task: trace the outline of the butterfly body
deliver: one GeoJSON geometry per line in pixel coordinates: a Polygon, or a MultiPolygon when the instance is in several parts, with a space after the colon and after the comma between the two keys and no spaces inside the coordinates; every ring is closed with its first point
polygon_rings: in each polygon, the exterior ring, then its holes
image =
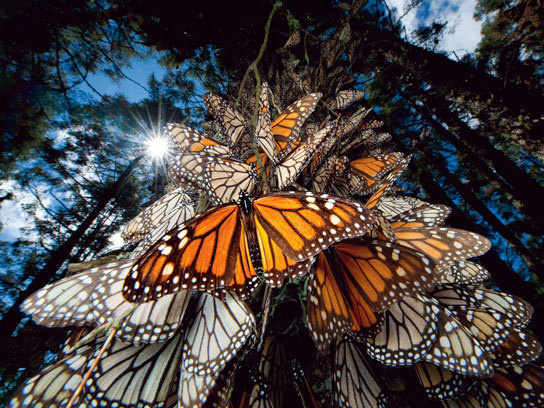
{"type": "Polygon", "coordinates": [[[242,192],[240,201],[236,203],[219,205],[191,219],[169,231],[136,262],[124,282],[123,294],[129,302],[146,302],[184,289],[210,291],[230,287],[242,297],[247,297],[257,280],[257,270],[262,265],[267,283],[273,286],[280,286],[286,276],[297,276],[307,272],[311,259],[321,251],[337,241],[363,235],[367,232],[374,221],[374,215],[362,205],[341,198],[324,195],[318,196],[311,193],[276,193],[251,200],[246,192],[242,192]]]}

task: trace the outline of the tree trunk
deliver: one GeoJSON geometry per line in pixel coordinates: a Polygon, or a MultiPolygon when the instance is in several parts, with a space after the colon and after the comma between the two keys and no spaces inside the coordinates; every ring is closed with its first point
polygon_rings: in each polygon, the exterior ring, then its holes
{"type": "MultiPolygon", "coordinates": [[[[353,25],[369,46],[376,58],[383,61],[383,66],[388,66],[392,61],[402,66],[405,72],[398,78],[401,82],[405,77],[412,83],[424,83],[440,93],[446,94],[454,100],[462,101],[467,110],[478,117],[497,133],[504,133],[504,123],[518,123],[521,117],[523,126],[519,126],[519,134],[514,139],[527,151],[544,158],[544,147],[541,142],[544,131],[544,96],[522,85],[505,82],[500,78],[492,76],[465,63],[452,61],[445,56],[405,42],[394,32],[380,29],[370,24],[359,22],[353,25]],[[501,122],[491,119],[501,117],[501,122]]],[[[359,62],[353,65],[355,70],[368,71],[359,67],[359,62]]],[[[369,49],[367,48],[363,57],[364,61],[368,60],[369,49]]]]}
{"type": "MultiPolygon", "coordinates": [[[[471,151],[475,164],[478,160],[489,161],[495,172],[507,182],[515,193],[514,199],[519,200],[524,209],[524,213],[537,221],[539,226],[544,226],[544,213],[541,207],[541,200],[537,197],[544,197],[544,189],[527,173],[521,169],[503,152],[495,148],[486,137],[468,127],[466,123],[460,120],[456,114],[450,110],[448,104],[442,99],[431,95],[427,92],[415,87],[409,87],[409,92],[418,98],[431,113],[448,126],[449,130],[458,136],[456,142],[453,137],[448,137],[448,141],[455,142],[456,146],[463,147],[462,151],[471,151]]],[[[430,122],[439,132],[442,126],[435,120],[430,122]]],[[[419,111],[425,110],[414,104],[419,111]]],[[[478,167],[482,169],[483,165],[478,167]]]]}

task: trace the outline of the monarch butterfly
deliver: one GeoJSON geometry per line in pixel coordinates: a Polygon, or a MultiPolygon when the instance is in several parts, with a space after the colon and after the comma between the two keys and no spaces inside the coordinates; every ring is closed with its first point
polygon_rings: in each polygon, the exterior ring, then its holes
{"type": "Polygon", "coordinates": [[[241,395],[234,395],[234,401],[233,406],[244,408],[275,408],[274,404],[273,404],[271,395],[272,389],[271,385],[266,381],[261,373],[257,372],[252,372],[250,376],[248,388],[240,391],[235,388],[233,394],[238,392],[241,395]]]}
{"type": "MultiPolygon", "coordinates": [[[[36,323],[51,327],[79,326],[83,325],[100,326],[120,319],[132,307],[121,294],[122,285],[131,268],[134,261],[130,259],[93,268],[44,287],[27,298],[21,306],[21,310],[30,315],[36,323]]],[[[156,301],[139,304],[134,311],[120,322],[116,336],[124,341],[136,344],[150,343],[165,340],[173,335],[180,325],[190,298],[190,291],[181,291],[175,294],[166,296],[156,301]]]]}
{"type": "MultiPolygon", "coordinates": [[[[394,216],[390,222],[385,222],[385,226],[391,229],[397,243],[423,253],[433,259],[438,264],[438,270],[444,270],[457,262],[481,255],[488,251],[491,245],[490,241],[484,237],[468,231],[449,228],[437,228],[429,226],[442,224],[449,213],[449,208],[445,206],[427,204],[405,211],[394,216]]],[[[384,226],[380,226],[377,236],[386,235],[384,226]]]]}
{"type": "Polygon", "coordinates": [[[335,351],[333,371],[333,397],[337,406],[346,407],[385,408],[387,401],[384,394],[363,354],[357,345],[353,341],[348,338],[344,338],[336,344],[335,351]]]}
{"type": "Polygon", "coordinates": [[[334,62],[339,56],[341,51],[340,43],[336,38],[331,38],[323,44],[321,52],[321,56],[327,68],[330,68],[334,62]]]}
{"type": "Polygon", "coordinates": [[[247,306],[235,296],[227,292],[224,302],[206,294],[201,295],[196,306],[195,317],[185,332],[182,357],[180,384],[178,392],[178,398],[182,406],[200,406],[206,402],[210,394],[214,389],[221,374],[225,370],[234,368],[228,364],[233,361],[234,357],[253,342],[256,328],[255,318],[247,306]]]}
{"type": "Polygon", "coordinates": [[[272,121],[271,126],[274,139],[276,145],[277,157],[277,161],[281,161],[296,147],[300,130],[302,125],[315,109],[316,106],[322,95],[321,93],[313,93],[307,95],[290,105],[277,117],[272,121]]]}
{"type": "Polygon", "coordinates": [[[180,153],[184,153],[191,152],[204,154],[212,156],[223,156],[228,157],[231,153],[229,147],[203,134],[197,130],[184,124],[172,123],[166,124],[166,135],[179,150],[180,153]]]}
{"type": "MultiPolygon", "coordinates": [[[[183,182],[207,193],[214,204],[226,203],[237,199],[243,189],[252,195],[264,186],[258,184],[257,172],[253,164],[211,156],[206,156],[198,154],[186,154],[176,158],[171,170],[171,175],[178,183],[183,182]]],[[[283,189],[294,181],[307,164],[320,144],[327,136],[330,130],[329,125],[303,143],[299,145],[288,155],[283,160],[279,165],[275,166],[273,174],[277,189],[283,189]]],[[[265,172],[270,173],[270,166],[265,166],[265,172]]]]}
{"type": "Polygon", "coordinates": [[[462,306],[450,307],[451,311],[462,324],[470,330],[474,337],[478,340],[481,347],[485,352],[490,352],[496,349],[503,344],[510,335],[513,327],[513,322],[505,315],[491,309],[481,309],[473,307],[462,306]]]}
{"type": "Polygon", "coordinates": [[[494,388],[489,387],[487,383],[482,382],[482,384],[478,386],[481,389],[472,390],[460,399],[454,400],[446,400],[442,401],[443,406],[449,408],[512,408],[513,406],[511,401],[502,393],[494,388]]]}
{"type": "Polygon", "coordinates": [[[127,242],[136,241],[142,241],[133,252],[132,257],[142,253],[146,248],[157,240],[174,227],[195,215],[195,207],[192,199],[188,196],[183,188],[177,188],[167,193],[162,197],[141,212],[138,216],[128,223],[122,234],[123,239],[127,242]]]}
{"type": "Polygon", "coordinates": [[[433,227],[415,228],[406,228],[402,227],[393,230],[397,239],[398,244],[415,250],[423,253],[433,260],[437,265],[437,270],[441,271],[453,264],[463,260],[481,255],[488,251],[491,245],[490,241],[478,234],[463,230],[448,228],[437,228],[433,227]]]}
{"type": "Polygon", "coordinates": [[[180,364],[182,368],[181,384],[184,391],[181,396],[191,401],[203,403],[221,371],[227,364],[246,344],[251,339],[255,329],[255,319],[245,304],[228,292],[224,303],[206,294],[200,295],[194,319],[186,325],[185,333],[179,331],[167,341],[138,346],[114,339],[101,357],[99,351],[104,339],[92,344],[87,344],[59,362],[47,368],[42,373],[26,382],[12,402],[12,407],[36,406],[41,403],[51,406],[65,406],[82,379],[83,375],[99,357],[98,363],[86,385],[80,399],[81,406],[85,403],[91,406],[163,406],[176,395],[176,380],[180,364]]]}
{"type": "Polygon", "coordinates": [[[523,366],[517,366],[510,368],[497,368],[495,374],[491,379],[479,381],[479,382],[464,399],[456,401],[444,401],[444,405],[451,408],[462,407],[499,407],[497,408],[516,407],[524,408],[531,407],[541,407],[544,402],[544,368],[533,364],[528,364],[523,366]]]}
{"type": "MultiPolygon", "coordinates": [[[[235,358],[230,361],[225,368],[224,368],[216,379],[214,385],[211,389],[204,405],[201,406],[204,408],[225,408],[229,402],[230,394],[229,392],[232,386],[234,380],[234,376],[239,364],[239,359],[235,358]]],[[[177,408],[178,404],[177,401],[170,408],[177,408]]]]}
{"type": "Polygon", "coordinates": [[[328,160],[334,149],[337,155],[347,154],[352,149],[365,145],[369,151],[371,146],[376,146],[386,140],[380,136],[374,137],[374,132],[371,130],[366,130],[353,137],[346,137],[354,131],[362,120],[372,109],[362,110],[357,112],[346,121],[341,118],[335,128],[335,134],[327,139],[315,156],[309,166],[309,176],[306,178],[310,181],[313,180],[316,174],[328,160]]]}
{"type": "Polygon", "coordinates": [[[350,173],[350,183],[356,194],[363,195],[371,193],[375,191],[379,187],[379,183],[387,173],[394,169],[403,158],[402,154],[398,153],[390,153],[388,154],[384,154],[373,157],[363,158],[353,160],[349,163],[350,173]]]}
{"type": "MultiPolygon", "coordinates": [[[[368,154],[381,145],[387,142],[392,138],[389,133],[383,132],[378,133],[372,129],[366,129],[361,131],[356,132],[349,137],[345,137],[339,141],[337,149],[339,153],[344,154],[355,149],[362,149],[362,153],[368,154]]],[[[348,131],[354,132],[355,128],[349,124],[345,127],[340,129],[344,130],[344,135],[348,131]]]]}
{"type": "MultiPolygon", "coordinates": [[[[264,379],[270,386],[270,400],[275,408],[285,406],[285,394],[286,390],[291,384],[289,376],[289,360],[287,356],[287,352],[279,337],[270,335],[264,339],[259,365],[258,368],[264,379]]],[[[254,398],[259,398],[260,385],[256,385],[257,389],[254,388],[250,396],[250,407],[254,398]]]]}
{"type": "Polygon", "coordinates": [[[488,271],[480,265],[470,261],[458,261],[450,266],[449,270],[443,275],[441,283],[443,284],[452,283],[456,283],[464,285],[475,285],[480,284],[492,278],[491,277],[488,271]]]}
{"type": "Polygon", "coordinates": [[[464,376],[459,374],[435,365],[427,363],[418,363],[414,365],[417,376],[428,398],[441,400],[448,399],[457,399],[463,397],[475,381],[475,379],[470,377],[464,376]]]}
{"type": "Polygon", "coordinates": [[[367,208],[372,209],[378,204],[382,197],[384,195],[390,190],[394,182],[406,168],[411,158],[411,155],[405,157],[398,161],[398,163],[388,174],[382,182],[381,186],[375,191],[367,201],[365,205],[367,208]]]}
{"type": "Polygon", "coordinates": [[[347,165],[349,159],[345,156],[341,156],[339,157],[334,155],[329,157],[328,162],[318,170],[313,178],[312,185],[312,191],[317,192],[331,193],[338,196],[347,198],[351,195],[349,181],[349,171],[347,165]]]}
{"type": "MultiPolygon", "coordinates": [[[[333,150],[339,139],[340,134],[338,125],[334,125],[330,136],[326,139],[323,142],[311,160],[307,167],[307,170],[305,176],[305,183],[310,184],[314,180],[317,173],[321,171],[326,164],[331,159],[336,156],[333,152],[333,150]]],[[[312,132],[309,134],[314,134],[317,132],[312,132]]]]}
{"type": "MultiPolygon", "coordinates": [[[[260,95],[260,100],[258,124],[256,132],[258,139],[260,145],[271,160],[275,163],[279,162],[288,154],[289,154],[297,141],[299,132],[302,125],[313,111],[322,94],[318,93],[309,94],[300,99],[289,106],[270,124],[268,100],[268,85],[264,82],[260,95]],[[275,143],[275,153],[271,147],[271,142],[275,143]],[[270,130],[272,133],[273,141],[270,140],[270,130]]],[[[205,97],[205,103],[208,110],[221,123],[225,133],[238,135],[243,133],[246,126],[241,115],[233,109],[229,107],[223,99],[215,95],[207,94],[205,97]],[[228,107],[225,112],[229,112],[228,118],[221,113],[221,109],[217,109],[217,106],[228,107]],[[236,118],[228,120],[232,117],[236,118]]],[[[238,139],[231,138],[233,146],[238,139]]]]}
{"type": "Polygon", "coordinates": [[[521,366],[531,362],[540,356],[542,349],[542,345],[530,334],[517,329],[512,329],[509,334],[509,335],[496,350],[490,353],[493,363],[497,367],[504,367],[521,366]]]}
{"type": "Polygon", "coordinates": [[[221,127],[223,136],[227,139],[229,146],[233,146],[236,145],[243,133],[247,131],[247,126],[243,117],[243,116],[234,109],[222,98],[214,94],[206,93],[203,98],[205,106],[208,111],[219,123],[221,127]]]}
{"type": "Polygon", "coordinates": [[[372,234],[377,237],[395,242],[399,239],[394,232],[406,228],[416,229],[415,228],[438,226],[442,225],[450,212],[449,208],[445,206],[430,204],[426,203],[418,207],[401,213],[387,220],[378,209],[377,214],[377,222],[372,234]]]}
{"type": "Polygon", "coordinates": [[[516,366],[509,368],[497,368],[495,375],[488,382],[493,384],[501,393],[503,393],[518,406],[523,407],[541,407],[544,403],[544,368],[534,364],[527,364],[523,366],[516,366]]]}
{"type": "Polygon", "coordinates": [[[268,99],[269,88],[266,82],[261,85],[259,101],[259,110],[257,119],[256,130],[255,132],[259,145],[266,155],[274,164],[278,164],[277,154],[273,132],[271,125],[270,110],[268,99]]]}
{"type": "Polygon", "coordinates": [[[441,304],[449,308],[453,308],[459,306],[466,306],[484,309],[491,309],[499,312],[507,316],[513,323],[516,328],[523,328],[527,326],[533,314],[533,307],[526,301],[518,297],[501,292],[489,289],[467,285],[463,286],[455,284],[445,284],[437,287],[432,293],[433,298],[437,299],[441,304]]]}
{"type": "Polygon", "coordinates": [[[487,377],[493,373],[493,367],[490,359],[484,351],[480,344],[470,331],[466,328],[455,318],[453,314],[446,309],[442,309],[438,315],[437,326],[437,340],[429,351],[424,357],[424,361],[439,365],[446,369],[460,373],[464,375],[470,375],[480,377],[487,377]]]}
{"type": "MultiPolygon", "coordinates": [[[[241,365],[241,369],[236,378],[232,396],[233,406],[240,407],[265,408],[270,408],[284,406],[285,396],[284,394],[290,385],[287,368],[288,361],[286,354],[286,350],[282,343],[278,341],[277,337],[272,335],[267,335],[264,339],[262,349],[258,352],[255,348],[252,354],[249,355],[241,365]]],[[[293,405],[291,400],[289,405],[293,405]]]]}
{"type": "Polygon", "coordinates": [[[196,309],[195,316],[192,323],[185,333],[182,363],[182,370],[187,373],[203,376],[222,371],[226,365],[236,354],[242,345],[247,343],[256,330],[256,323],[253,314],[245,304],[227,291],[225,302],[206,294],[200,296],[196,309]]]}
{"type": "Polygon", "coordinates": [[[240,293],[257,278],[253,262],[258,261],[254,255],[252,262],[250,251],[256,255],[260,252],[265,278],[273,286],[282,284],[283,277],[296,268],[295,263],[309,259],[336,241],[362,235],[368,231],[374,216],[363,206],[355,202],[325,195],[317,196],[309,192],[276,194],[260,197],[252,201],[243,193],[239,204],[228,204],[213,208],[191,219],[170,231],[135,263],[123,286],[123,294],[128,301],[135,302],[148,301],[182,289],[210,290],[231,287],[240,293]]]}
{"type": "Polygon", "coordinates": [[[365,94],[362,90],[344,90],[337,93],[335,101],[336,103],[336,109],[341,110],[346,108],[364,98],[365,94]]]}
{"type": "Polygon", "coordinates": [[[402,228],[438,227],[442,226],[451,212],[450,208],[444,205],[426,203],[422,205],[410,210],[397,215],[389,219],[389,222],[392,229],[396,230],[402,228]]]}
{"type": "Polygon", "coordinates": [[[411,298],[404,298],[396,305],[387,311],[385,320],[379,333],[367,340],[367,350],[372,357],[387,365],[393,366],[411,365],[419,361],[425,361],[462,374],[482,377],[489,376],[493,370],[491,362],[478,341],[468,329],[448,310],[437,306],[434,301],[421,295],[411,298]]]}
{"type": "Polygon", "coordinates": [[[373,336],[369,336],[366,341],[367,351],[370,356],[388,366],[397,366],[412,365],[421,360],[431,349],[437,338],[437,326],[439,309],[430,299],[420,294],[413,296],[406,296],[387,310],[385,314],[385,318],[378,329],[378,333],[373,336]]]}
{"type": "Polygon", "coordinates": [[[337,162],[339,158],[335,155],[329,157],[326,163],[318,168],[314,176],[308,179],[308,183],[311,183],[311,190],[317,193],[327,193],[337,162]]]}
{"type": "Polygon", "coordinates": [[[257,173],[254,167],[243,162],[235,160],[197,154],[191,153],[176,157],[170,171],[172,178],[179,184],[185,184],[190,186],[194,189],[206,193],[214,204],[221,204],[230,202],[237,199],[242,191],[253,193],[257,182],[257,173]]]}
{"type": "Polygon", "coordinates": [[[182,337],[179,332],[166,342],[137,346],[125,343],[115,339],[99,358],[99,350],[104,340],[79,348],[75,352],[47,368],[24,384],[10,402],[9,408],[46,406],[51,407],[65,407],[80,384],[84,375],[98,358],[100,359],[74,406],[123,406],[127,407],[144,406],[164,406],[167,400],[175,395],[175,381],[181,355],[182,337]],[[154,381],[147,381],[150,377],[154,381]]]}
{"type": "Polygon", "coordinates": [[[346,137],[356,130],[366,117],[373,111],[372,108],[365,108],[363,107],[358,110],[347,118],[342,120],[339,125],[339,129],[340,135],[344,137],[341,138],[339,148],[339,152],[344,153],[348,151],[342,144],[345,143],[350,143],[346,137]]]}
{"type": "Polygon", "coordinates": [[[284,48],[289,48],[294,46],[300,43],[301,39],[301,32],[297,30],[290,34],[286,42],[283,47],[284,48]]]}
{"type": "Polygon", "coordinates": [[[377,205],[377,209],[388,219],[392,219],[398,215],[424,205],[427,204],[426,202],[414,197],[402,196],[383,196],[377,205]]]}
{"type": "Polygon", "coordinates": [[[307,319],[314,341],[321,351],[340,334],[353,331],[359,332],[379,324],[379,313],[389,308],[403,297],[434,287],[438,276],[433,272],[434,264],[429,258],[415,251],[382,241],[351,240],[336,244],[328,250],[319,254],[311,272],[310,282],[308,286],[307,319]]]}

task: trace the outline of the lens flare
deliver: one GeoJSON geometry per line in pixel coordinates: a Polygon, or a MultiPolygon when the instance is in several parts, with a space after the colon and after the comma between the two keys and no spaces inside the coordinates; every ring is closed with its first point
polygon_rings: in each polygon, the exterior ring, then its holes
{"type": "Polygon", "coordinates": [[[167,139],[163,137],[155,137],[150,139],[146,143],[146,151],[148,155],[156,159],[160,158],[167,154],[169,149],[169,144],[167,139]]]}

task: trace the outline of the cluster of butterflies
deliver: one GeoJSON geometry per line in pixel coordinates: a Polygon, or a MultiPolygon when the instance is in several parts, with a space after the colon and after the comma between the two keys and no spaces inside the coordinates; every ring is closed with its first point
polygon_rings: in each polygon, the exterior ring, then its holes
{"type": "Polygon", "coordinates": [[[410,158],[398,152],[383,152],[380,146],[391,137],[376,130],[381,123],[365,119],[371,110],[345,111],[362,97],[361,91],[342,91],[333,102],[337,117],[305,124],[323,95],[308,94],[271,119],[268,85],[262,84],[253,127],[221,97],[208,93],[203,100],[219,131],[202,132],[181,124],[170,124],[167,130],[175,149],[169,171],[175,186],[128,224],[122,235],[127,242],[139,242],[129,258],[94,268],[46,286],[27,299],[21,307],[36,323],[53,327],[75,326],[75,340],[97,327],[74,348],[67,344],[65,356],[25,383],[11,401],[9,407],[268,407],[299,406],[388,407],[388,393],[375,367],[405,367],[418,377],[424,394],[448,407],[538,407],[544,403],[544,369],[533,363],[543,348],[526,329],[533,309],[525,300],[483,286],[490,276],[484,268],[469,259],[487,252],[491,242],[478,234],[443,226],[451,209],[414,198],[389,194],[410,158]],[[273,322],[287,318],[281,303],[291,285],[301,290],[291,301],[298,305],[307,328],[289,326],[275,331],[273,322]],[[331,370],[321,386],[311,386],[309,355],[331,370]],[[314,353],[302,341],[293,346],[292,332],[313,339],[314,353]]]}

